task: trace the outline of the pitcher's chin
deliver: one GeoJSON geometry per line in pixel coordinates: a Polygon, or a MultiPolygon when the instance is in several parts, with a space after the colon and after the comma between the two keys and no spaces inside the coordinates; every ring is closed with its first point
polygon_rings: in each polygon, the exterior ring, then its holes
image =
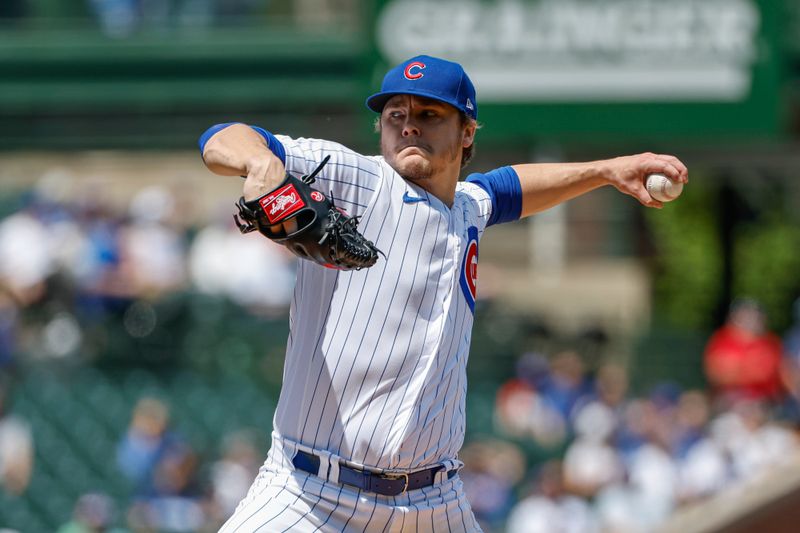
{"type": "Polygon", "coordinates": [[[431,163],[424,157],[415,153],[411,154],[398,156],[396,162],[395,169],[403,178],[413,181],[422,180],[430,178],[432,171],[431,163]]]}

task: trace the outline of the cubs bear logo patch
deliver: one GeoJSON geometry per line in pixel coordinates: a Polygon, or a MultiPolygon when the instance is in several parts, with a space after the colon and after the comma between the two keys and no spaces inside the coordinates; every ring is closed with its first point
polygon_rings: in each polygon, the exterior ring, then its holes
{"type": "Polygon", "coordinates": [[[474,310],[476,296],[477,282],[478,252],[478,231],[476,227],[472,226],[467,229],[467,243],[461,265],[460,284],[466,300],[473,314],[474,310]]]}

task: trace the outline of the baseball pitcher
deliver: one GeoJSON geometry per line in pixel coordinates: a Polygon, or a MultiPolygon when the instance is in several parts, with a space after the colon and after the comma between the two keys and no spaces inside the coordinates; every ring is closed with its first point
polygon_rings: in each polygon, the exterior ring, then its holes
{"type": "Polygon", "coordinates": [[[651,207],[662,206],[645,191],[645,176],[656,172],[685,184],[688,170],[675,156],[648,153],[588,163],[518,164],[471,175],[459,182],[459,174],[471,156],[477,130],[478,103],[472,82],[459,64],[429,56],[417,56],[388,71],[379,92],[367,98],[366,105],[378,115],[381,155],[363,156],[333,141],[277,135],[258,127],[238,123],[214,125],[199,138],[204,163],[215,174],[246,177],[235,217],[242,232],[257,231],[301,257],[292,303],[282,390],[275,414],[271,449],[251,489],[221,530],[227,533],[290,531],[480,532],[461,486],[458,453],[464,439],[466,372],[476,292],[480,239],[486,227],[523,218],[607,184],[651,207]]]}

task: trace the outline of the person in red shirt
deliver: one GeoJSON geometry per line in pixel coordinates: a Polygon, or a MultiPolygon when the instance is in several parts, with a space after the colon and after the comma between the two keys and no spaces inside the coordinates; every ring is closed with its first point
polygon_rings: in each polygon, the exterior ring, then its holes
{"type": "Polygon", "coordinates": [[[726,323],[711,336],[705,350],[704,357],[705,374],[716,393],[724,399],[732,400],[743,398],[773,401],[778,400],[783,394],[780,373],[782,354],[782,346],[780,338],[766,329],[766,316],[762,308],[756,301],[748,299],[739,299],[732,304],[726,323]]]}

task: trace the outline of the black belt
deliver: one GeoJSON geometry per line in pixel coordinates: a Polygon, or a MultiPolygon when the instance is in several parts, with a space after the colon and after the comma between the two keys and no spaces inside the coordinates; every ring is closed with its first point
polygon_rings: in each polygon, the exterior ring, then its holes
{"type": "MultiPolygon", "coordinates": [[[[434,484],[436,474],[445,468],[442,464],[428,469],[410,473],[388,473],[380,474],[353,468],[340,464],[338,482],[350,485],[366,491],[388,496],[396,496],[408,491],[427,487],[434,484]]],[[[298,450],[292,461],[295,468],[317,476],[321,460],[318,456],[298,450]]],[[[456,475],[458,469],[454,469],[447,472],[447,478],[450,479],[456,475]]]]}

